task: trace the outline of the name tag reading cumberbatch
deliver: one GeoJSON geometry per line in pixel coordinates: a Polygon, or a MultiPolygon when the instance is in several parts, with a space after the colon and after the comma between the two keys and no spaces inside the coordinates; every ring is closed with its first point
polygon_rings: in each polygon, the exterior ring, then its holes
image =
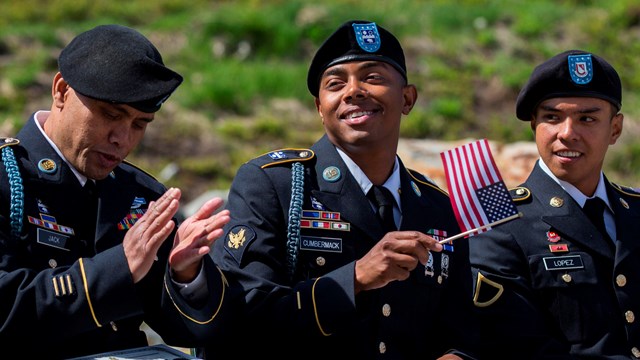
{"type": "Polygon", "coordinates": [[[576,269],[580,269],[584,268],[584,265],[580,255],[571,255],[569,256],[547,257],[543,259],[545,266],[546,270],[561,270],[576,269]]]}

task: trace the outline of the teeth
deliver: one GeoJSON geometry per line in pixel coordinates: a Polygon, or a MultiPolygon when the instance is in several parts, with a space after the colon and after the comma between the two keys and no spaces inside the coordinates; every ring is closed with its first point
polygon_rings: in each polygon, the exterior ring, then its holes
{"type": "Polygon", "coordinates": [[[360,111],[358,112],[354,112],[347,115],[346,118],[348,118],[348,119],[362,116],[367,115],[369,115],[373,112],[367,111],[360,111]]]}
{"type": "Polygon", "coordinates": [[[559,156],[568,157],[579,157],[581,153],[580,152],[572,151],[562,151],[557,153],[559,156]]]}

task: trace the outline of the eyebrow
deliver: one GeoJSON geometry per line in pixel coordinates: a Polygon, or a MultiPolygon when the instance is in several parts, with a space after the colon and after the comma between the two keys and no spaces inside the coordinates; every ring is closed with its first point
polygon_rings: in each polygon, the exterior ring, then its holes
{"type": "MultiPolygon", "coordinates": [[[[385,62],[379,61],[369,60],[371,61],[361,61],[361,63],[358,67],[358,70],[361,70],[380,66],[386,68],[391,66],[385,62]]],[[[345,73],[344,69],[340,66],[346,63],[340,63],[327,69],[322,76],[322,77],[338,75],[345,73]]]]}
{"type": "MultiPolygon", "coordinates": [[[[604,110],[600,107],[596,106],[595,107],[581,108],[576,111],[578,113],[586,114],[598,112],[604,110]]],[[[552,106],[545,105],[541,105],[540,108],[545,111],[554,112],[560,112],[562,111],[552,106]]]]}
{"type": "MultiPolygon", "coordinates": [[[[124,104],[112,103],[106,102],[107,105],[112,107],[114,110],[124,114],[127,116],[132,116],[131,113],[128,108],[125,107],[124,104]]],[[[154,116],[152,114],[150,117],[142,116],[137,116],[136,119],[144,121],[148,123],[150,123],[154,120],[154,116]]]]}

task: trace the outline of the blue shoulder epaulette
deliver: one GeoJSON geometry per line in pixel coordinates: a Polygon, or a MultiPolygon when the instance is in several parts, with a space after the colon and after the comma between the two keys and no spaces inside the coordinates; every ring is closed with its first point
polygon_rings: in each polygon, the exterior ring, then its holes
{"type": "MultiPolygon", "coordinates": [[[[137,165],[125,159],[125,160],[122,161],[122,163],[138,170],[151,178],[156,181],[159,181],[154,175],[145,170],[141,168],[137,165]]],[[[111,174],[113,175],[113,170],[111,174]]]]}
{"type": "Polygon", "coordinates": [[[263,168],[280,164],[287,163],[298,162],[302,162],[310,160],[314,158],[315,154],[312,150],[308,149],[302,149],[286,148],[284,149],[275,150],[257,157],[254,161],[258,162],[259,165],[263,168]]]}
{"type": "Polygon", "coordinates": [[[528,188],[520,186],[515,188],[509,189],[509,192],[514,202],[517,202],[526,200],[530,198],[531,196],[531,192],[528,188]]]}
{"type": "Polygon", "coordinates": [[[12,146],[17,145],[21,142],[18,139],[10,137],[0,137],[0,148],[3,148],[7,146],[12,146]]]}
{"type": "Polygon", "coordinates": [[[626,186],[619,185],[614,183],[611,183],[614,189],[623,194],[635,197],[640,197],[640,188],[634,188],[626,186]]]}
{"type": "Polygon", "coordinates": [[[436,190],[437,190],[447,196],[449,196],[449,195],[446,191],[439,187],[437,183],[433,180],[425,175],[419,172],[412,169],[407,169],[407,171],[410,177],[414,180],[422,184],[430,187],[436,190]]]}

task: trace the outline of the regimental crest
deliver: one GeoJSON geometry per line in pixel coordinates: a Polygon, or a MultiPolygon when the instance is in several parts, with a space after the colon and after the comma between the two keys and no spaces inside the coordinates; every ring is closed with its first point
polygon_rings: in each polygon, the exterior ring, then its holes
{"type": "Polygon", "coordinates": [[[572,81],[577,84],[582,85],[589,83],[593,78],[593,68],[591,54],[582,54],[578,55],[572,55],[568,56],[568,63],[569,71],[572,81]]]}
{"type": "Polygon", "coordinates": [[[381,41],[379,33],[377,27],[375,23],[371,23],[363,24],[354,23],[352,24],[356,38],[358,44],[364,51],[373,53],[380,49],[381,41]]]}

